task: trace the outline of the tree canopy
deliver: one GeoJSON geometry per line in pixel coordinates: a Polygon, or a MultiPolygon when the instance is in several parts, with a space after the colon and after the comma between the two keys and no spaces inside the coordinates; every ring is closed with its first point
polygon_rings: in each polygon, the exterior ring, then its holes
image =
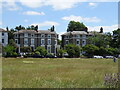
{"type": "Polygon", "coordinates": [[[67,32],[72,31],[86,31],[87,30],[86,26],[82,23],[73,21],[70,21],[68,25],[67,32]]]}

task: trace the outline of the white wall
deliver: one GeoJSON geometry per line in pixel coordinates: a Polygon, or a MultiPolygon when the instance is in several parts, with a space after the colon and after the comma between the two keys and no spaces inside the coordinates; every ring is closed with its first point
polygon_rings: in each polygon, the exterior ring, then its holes
{"type": "Polygon", "coordinates": [[[3,32],[4,34],[4,36],[2,36],[2,32],[0,32],[0,44],[1,42],[3,46],[6,46],[8,43],[8,33],[7,32],[3,32]],[[4,43],[2,43],[2,39],[4,39],[4,43]]]}

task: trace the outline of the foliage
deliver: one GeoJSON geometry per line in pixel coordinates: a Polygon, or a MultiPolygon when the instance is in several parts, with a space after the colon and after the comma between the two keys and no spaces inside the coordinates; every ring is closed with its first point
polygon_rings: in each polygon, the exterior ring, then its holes
{"type": "Polygon", "coordinates": [[[10,43],[10,40],[13,39],[14,39],[14,34],[12,34],[16,31],[14,29],[10,29],[10,31],[7,26],[7,30],[9,30],[8,33],[8,43],[10,43]]]}
{"type": "Polygon", "coordinates": [[[57,52],[57,56],[59,57],[63,57],[63,55],[65,51],[66,50],[60,49],[58,49],[57,52]]]}
{"type": "Polygon", "coordinates": [[[112,39],[112,37],[110,33],[102,34],[101,34],[94,32],[94,36],[93,37],[89,37],[88,39],[90,42],[90,44],[93,44],[97,46],[98,47],[109,47],[110,46],[110,42],[112,39]]]}
{"type": "Polygon", "coordinates": [[[70,21],[68,25],[67,32],[72,31],[85,31],[86,30],[86,26],[82,23],[73,21],[70,21]]]}
{"type": "Polygon", "coordinates": [[[15,47],[8,44],[8,45],[4,47],[4,51],[6,54],[6,56],[9,56],[16,55],[15,48],[15,47]]]}
{"type": "Polygon", "coordinates": [[[33,25],[29,26],[25,29],[30,30],[38,30],[38,25],[35,26],[33,25]]]}
{"type": "Polygon", "coordinates": [[[25,52],[31,52],[32,51],[31,47],[20,47],[21,52],[27,53],[25,52]]]}
{"type": "Polygon", "coordinates": [[[15,30],[19,31],[20,30],[24,30],[26,28],[24,26],[20,25],[18,26],[17,27],[16,25],[15,30]]]}
{"type": "Polygon", "coordinates": [[[55,29],[54,25],[53,25],[50,30],[52,31],[50,32],[54,32],[55,30],[55,29]]]}
{"type": "Polygon", "coordinates": [[[98,50],[100,49],[96,46],[94,45],[85,45],[85,47],[84,45],[82,49],[86,54],[86,56],[91,57],[94,55],[96,55],[98,50]]]}
{"type": "Polygon", "coordinates": [[[40,46],[36,48],[35,51],[35,52],[38,51],[39,52],[41,56],[46,56],[47,54],[47,52],[45,48],[40,46]]]}
{"type": "Polygon", "coordinates": [[[69,44],[65,46],[65,48],[70,58],[71,57],[79,57],[80,55],[80,47],[73,44],[69,44]]]}
{"type": "Polygon", "coordinates": [[[114,30],[113,33],[113,38],[111,42],[111,46],[115,48],[120,48],[120,29],[116,29],[118,30],[114,30]]]}

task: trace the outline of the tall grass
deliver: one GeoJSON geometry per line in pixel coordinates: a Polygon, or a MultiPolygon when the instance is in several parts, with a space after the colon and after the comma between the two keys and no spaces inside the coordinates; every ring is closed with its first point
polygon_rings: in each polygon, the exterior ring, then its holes
{"type": "Polygon", "coordinates": [[[118,71],[118,62],[114,63],[112,59],[71,59],[61,59],[63,58],[55,59],[50,59],[44,58],[46,59],[32,58],[17,59],[15,58],[4,58],[2,62],[4,63],[2,63],[3,69],[2,67],[3,73],[2,82],[3,88],[104,88],[104,75],[108,73],[117,73],[118,71]]]}

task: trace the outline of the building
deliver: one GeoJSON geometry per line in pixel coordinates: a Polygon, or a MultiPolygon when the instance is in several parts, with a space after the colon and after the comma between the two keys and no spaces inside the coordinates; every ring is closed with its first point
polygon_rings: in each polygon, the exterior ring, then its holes
{"type": "Polygon", "coordinates": [[[5,30],[1,28],[0,29],[0,43],[2,46],[6,46],[8,43],[8,32],[5,30]]]}
{"type": "Polygon", "coordinates": [[[28,47],[28,46],[32,48],[32,50],[34,50],[39,46],[41,46],[45,48],[48,52],[48,53],[52,53],[56,55],[56,50],[58,46],[57,43],[58,35],[54,30],[53,32],[49,30],[36,30],[38,31],[34,30],[21,30],[14,33],[14,38],[15,42],[17,45],[19,49],[18,51],[19,53],[21,52],[20,47],[28,47]]]}
{"type": "Polygon", "coordinates": [[[89,36],[93,36],[92,35],[84,31],[73,31],[71,32],[67,32],[61,35],[62,37],[62,47],[64,47],[66,45],[72,43],[70,44],[74,44],[82,47],[83,46],[84,46],[89,43],[88,38],[89,36]]]}

